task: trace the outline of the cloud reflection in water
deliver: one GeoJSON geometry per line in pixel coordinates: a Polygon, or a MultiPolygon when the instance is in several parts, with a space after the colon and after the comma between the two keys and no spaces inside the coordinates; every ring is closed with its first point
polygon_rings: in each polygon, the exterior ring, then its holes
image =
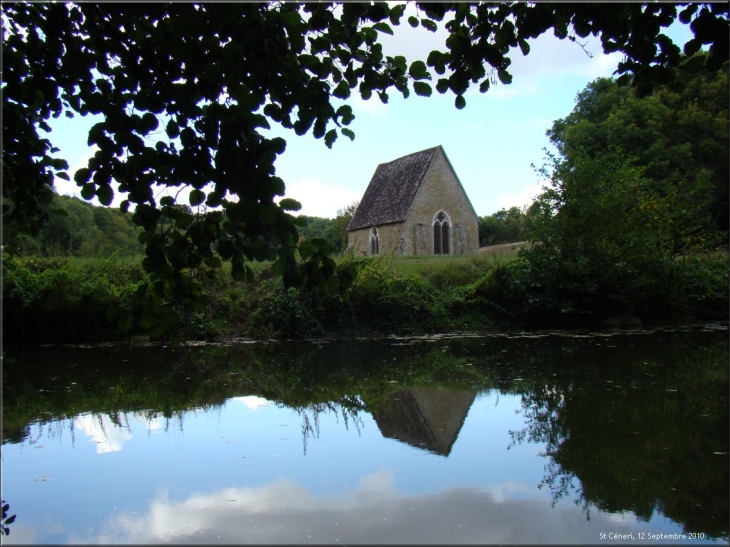
{"type": "Polygon", "coordinates": [[[511,499],[514,492],[529,490],[528,485],[508,483],[487,489],[471,488],[452,488],[437,494],[417,496],[400,493],[396,490],[394,473],[388,469],[360,478],[358,490],[345,492],[339,497],[318,498],[306,488],[286,478],[258,487],[228,488],[205,494],[195,494],[183,501],[170,501],[165,491],[152,502],[146,514],[123,513],[104,523],[100,535],[88,537],[68,537],[72,543],[311,543],[550,543],[559,538],[570,537],[577,542],[597,542],[601,532],[625,530],[632,525],[624,520],[617,522],[608,515],[597,515],[587,524],[581,509],[571,506],[554,508],[544,499],[524,501],[511,499]]]}

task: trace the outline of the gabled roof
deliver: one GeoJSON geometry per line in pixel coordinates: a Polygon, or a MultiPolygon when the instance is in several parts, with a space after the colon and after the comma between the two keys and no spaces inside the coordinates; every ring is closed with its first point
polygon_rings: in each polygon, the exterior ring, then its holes
{"type": "Polygon", "coordinates": [[[399,158],[390,162],[379,164],[347,229],[352,230],[378,225],[405,221],[412,203],[435,156],[439,149],[443,152],[442,146],[437,146],[399,158]]]}
{"type": "Polygon", "coordinates": [[[398,440],[443,456],[449,455],[462,428],[469,410],[476,396],[476,390],[447,391],[439,387],[419,387],[405,389],[394,392],[380,402],[372,412],[372,416],[384,437],[398,440]]]}

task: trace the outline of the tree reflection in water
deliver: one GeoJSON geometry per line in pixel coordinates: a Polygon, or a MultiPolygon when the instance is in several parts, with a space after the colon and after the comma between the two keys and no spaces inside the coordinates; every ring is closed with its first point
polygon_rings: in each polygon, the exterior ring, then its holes
{"type": "Polygon", "coordinates": [[[548,458],[540,488],[550,488],[553,505],[571,494],[576,505],[581,505],[589,519],[591,506],[610,513],[633,512],[640,521],[649,521],[656,511],[684,525],[685,532],[703,532],[714,538],[728,538],[728,406],[727,347],[711,346],[684,349],[670,347],[653,361],[633,360],[603,370],[584,364],[592,379],[578,382],[570,374],[546,382],[546,377],[536,378],[522,388],[522,407],[527,426],[518,431],[511,431],[511,446],[525,442],[545,444],[544,456],[548,458]]]}
{"type": "MultiPolygon", "coordinates": [[[[128,431],[130,421],[146,420],[149,427],[182,427],[186,413],[219,409],[231,398],[255,395],[296,411],[301,417],[304,454],[311,439],[319,438],[321,415],[332,414],[361,433],[363,411],[371,413],[384,435],[428,448],[423,431],[435,438],[440,427],[455,440],[475,392],[493,389],[521,397],[525,428],[511,432],[513,446],[521,442],[544,443],[545,475],[539,487],[551,490],[553,505],[570,496],[589,518],[591,507],[611,513],[632,512],[644,521],[658,512],[683,525],[686,531],[703,532],[718,539],[728,537],[728,334],[688,332],[612,337],[582,335],[501,336],[421,342],[369,341],[336,344],[278,343],[181,349],[139,348],[131,359],[128,350],[37,348],[32,356],[3,369],[3,443],[35,443],[42,435],[61,436],[93,421],[96,433],[111,443],[111,431],[128,431]],[[448,401],[448,412],[426,411],[426,400],[444,390],[435,400],[448,401]]],[[[448,455],[452,441],[438,443],[437,453],[448,455]]]]}
{"type": "Polygon", "coordinates": [[[359,435],[364,424],[359,412],[367,409],[365,404],[359,396],[348,396],[339,401],[331,401],[319,403],[315,403],[293,409],[302,417],[302,439],[304,456],[307,452],[307,442],[310,437],[314,439],[319,438],[320,432],[319,417],[325,413],[332,414],[337,418],[342,415],[343,422],[345,427],[348,431],[350,422],[354,426],[359,435]]]}

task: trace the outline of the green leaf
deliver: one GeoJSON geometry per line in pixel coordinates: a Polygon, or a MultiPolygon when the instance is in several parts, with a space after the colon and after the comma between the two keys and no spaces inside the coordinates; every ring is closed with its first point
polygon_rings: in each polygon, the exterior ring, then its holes
{"type": "Polygon", "coordinates": [[[408,21],[411,27],[416,28],[419,26],[419,19],[414,16],[409,16],[408,21]]]}
{"type": "Polygon", "coordinates": [[[350,87],[345,80],[342,80],[336,87],[331,94],[337,97],[343,99],[347,99],[350,95],[350,87]]]}
{"type": "Polygon", "coordinates": [[[373,28],[380,32],[391,35],[392,36],[393,35],[393,31],[391,27],[386,23],[382,22],[380,22],[373,25],[373,28]]]}
{"type": "Polygon", "coordinates": [[[347,125],[354,119],[354,117],[351,106],[347,105],[343,105],[338,108],[336,112],[336,116],[342,116],[342,124],[347,125]]]}
{"type": "Polygon", "coordinates": [[[317,251],[317,246],[310,241],[304,241],[299,244],[299,250],[301,257],[306,260],[312,257],[317,251]]]}
{"type": "Polygon", "coordinates": [[[436,85],[436,90],[441,94],[442,94],[446,93],[449,89],[449,80],[444,78],[440,78],[442,79],[439,79],[436,85]]]}
{"type": "Polygon", "coordinates": [[[275,223],[276,219],[277,211],[277,206],[272,204],[260,204],[258,210],[259,220],[260,218],[261,222],[267,225],[271,225],[275,223]]]}
{"type": "Polygon", "coordinates": [[[414,80],[430,79],[431,77],[427,69],[426,64],[422,61],[419,60],[412,63],[409,69],[409,74],[414,80]]]}
{"type": "Polygon", "coordinates": [[[246,278],[246,272],[243,263],[232,263],[231,274],[232,278],[236,281],[244,281],[246,278]]]}
{"type": "Polygon", "coordinates": [[[206,200],[206,205],[210,207],[217,207],[221,206],[222,202],[222,198],[220,194],[214,191],[208,194],[206,200]]]}
{"type": "Polygon", "coordinates": [[[679,20],[685,25],[690,23],[692,16],[696,11],[698,6],[695,4],[690,4],[689,6],[679,13],[679,20]]]}
{"type": "Polygon", "coordinates": [[[333,249],[332,245],[325,240],[320,238],[315,238],[309,241],[316,246],[318,253],[325,255],[331,253],[333,249]]]}
{"type": "Polygon", "coordinates": [[[57,172],[55,175],[56,177],[61,179],[63,180],[70,181],[70,179],[69,175],[65,172],[57,172]]]}
{"type": "Polygon", "coordinates": [[[178,137],[180,132],[178,124],[175,121],[171,120],[167,123],[166,132],[169,138],[174,139],[178,137]]]}
{"type": "Polygon", "coordinates": [[[74,180],[78,185],[82,185],[86,183],[90,180],[91,176],[91,171],[87,168],[78,169],[74,175],[74,180]]]}
{"type": "Polygon", "coordinates": [[[414,82],[414,90],[417,95],[422,96],[428,97],[432,95],[432,90],[431,86],[427,83],[423,82],[414,82]]]}
{"type": "Polygon", "coordinates": [[[426,28],[427,30],[431,32],[435,32],[438,28],[437,24],[433,21],[426,19],[424,19],[420,22],[422,27],[426,28]]]}
{"type": "Polygon", "coordinates": [[[109,206],[112,202],[114,193],[111,187],[107,185],[104,185],[99,187],[96,193],[100,203],[105,206],[109,206]]]}
{"type": "Polygon", "coordinates": [[[139,321],[139,325],[146,330],[150,329],[155,323],[155,318],[153,314],[150,310],[144,310],[141,316],[139,321]]]}
{"type": "Polygon", "coordinates": [[[525,40],[519,40],[519,46],[524,56],[528,55],[530,51],[530,47],[528,42],[525,40]]]}
{"type": "Polygon", "coordinates": [[[83,185],[80,193],[82,197],[86,200],[90,200],[94,197],[95,193],[95,185],[91,183],[88,183],[83,185]]]}
{"type": "Polygon", "coordinates": [[[159,123],[156,116],[150,112],[146,112],[142,118],[141,123],[141,130],[144,135],[154,130],[158,127],[159,123]]]}
{"type": "Polygon", "coordinates": [[[684,54],[688,56],[692,56],[700,50],[702,45],[702,41],[697,38],[693,38],[685,43],[683,48],[684,54]]]}
{"type": "Polygon", "coordinates": [[[279,206],[284,210],[291,211],[299,211],[302,207],[301,203],[291,198],[284,198],[279,202],[279,206]]]}
{"type": "Polygon", "coordinates": [[[275,153],[278,155],[282,154],[286,148],[286,140],[280,137],[276,137],[270,141],[271,146],[275,153]]]}
{"type": "Polygon", "coordinates": [[[616,79],[616,85],[619,87],[630,85],[632,75],[629,73],[624,73],[616,79]]]}
{"type": "Polygon", "coordinates": [[[326,133],[324,138],[326,146],[331,149],[334,142],[335,142],[338,137],[337,131],[335,129],[331,129],[326,133]]]}
{"type": "Polygon", "coordinates": [[[204,262],[208,267],[215,268],[219,268],[223,265],[222,264],[221,260],[217,257],[213,256],[206,259],[204,262]]]}
{"type": "Polygon", "coordinates": [[[464,108],[466,104],[466,102],[463,96],[464,95],[457,95],[456,99],[455,100],[455,107],[460,110],[464,108]]]}
{"type": "Polygon", "coordinates": [[[270,269],[272,273],[276,276],[280,276],[284,273],[285,267],[285,262],[280,258],[278,258],[272,265],[270,269]]]}
{"type": "Polygon", "coordinates": [[[702,55],[698,55],[691,58],[686,61],[680,65],[680,68],[688,72],[695,73],[699,71],[705,64],[706,56],[702,55]]]}
{"type": "Polygon", "coordinates": [[[205,201],[206,194],[203,191],[198,189],[195,189],[190,192],[189,200],[189,204],[194,207],[199,205],[205,201]]]}
{"type": "Polygon", "coordinates": [[[131,312],[125,312],[120,318],[117,324],[120,330],[124,331],[128,331],[132,328],[134,320],[133,316],[131,312]]]}
{"type": "Polygon", "coordinates": [[[396,5],[391,8],[389,18],[393,25],[398,25],[402,16],[405,10],[406,4],[399,4],[401,5],[396,5]]]}
{"type": "Polygon", "coordinates": [[[346,136],[352,141],[354,140],[355,136],[354,132],[351,130],[347,128],[342,128],[341,130],[342,134],[346,136]]]}
{"type": "Polygon", "coordinates": [[[512,80],[512,76],[506,70],[500,69],[498,71],[498,77],[501,82],[506,85],[511,84],[512,80]]]}
{"type": "Polygon", "coordinates": [[[34,110],[38,110],[43,104],[45,100],[44,93],[40,90],[36,90],[34,101],[31,107],[34,110]]]}
{"type": "Polygon", "coordinates": [[[372,28],[368,27],[363,27],[360,32],[363,37],[367,43],[372,43],[376,41],[378,36],[376,31],[372,28]]]}

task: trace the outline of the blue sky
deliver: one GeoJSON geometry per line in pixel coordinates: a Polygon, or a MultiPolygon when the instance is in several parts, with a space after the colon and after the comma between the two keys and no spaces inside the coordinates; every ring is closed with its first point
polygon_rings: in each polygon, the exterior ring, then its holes
{"type": "MultiPolygon", "coordinates": [[[[388,104],[382,104],[376,95],[364,102],[356,92],[346,102],[352,106],[356,117],[350,126],[356,136],[354,142],[341,135],[330,150],[310,134],[300,137],[292,131],[274,125],[266,136],[283,136],[287,142],[287,150],[277,159],[277,173],[286,183],[286,195],[303,203],[301,214],[333,218],[338,210],[361,198],[378,164],[437,145],[443,146],[477,213],[481,216],[492,214],[502,208],[527,205],[540,190],[542,182],[530,164],[542,165],[545,155],[542,149],[551,147],[545,133],[554,120],[567,116],[573,108],[576,95],[594,78],[611,75],[621,59],[621,54],[604,55],[597,38],[588,37],[584,48],[567,40],[558,40],[549,32],[530,42],[531,52],[526,58],[518,49],[511,52],[513,83],[506,86],[499,83],[484,94],[479,94],[477,85],[466,93],[467,107],[460,111],[455,108],[453,93],[441,95],[436,92],[428,99],[413,94],[406,100],[393,88],[388,104]]],[[[54,131],[48,136],[69,163],[71,177],[95,152],[86,145],[89,128],[97,121],[91,116],[69,120],[62,116],[50,124],[54,131]]],[[[394,36],[381,35],[385,55],[405,55],[409,62],[426,58],[431,49],[443,49],[446,32],[441,28],[434,34],[422,28],[414,29],[403,19],[394,36]]],[[[667,33],[681,47],[692,35],[689,26],[676,23],[667,33]]],[[[75,183],[56,179],[56,189],[63,194],[79,194],[75,183]]],[[[115,196],[114,204],[118,204],[125,197],[115,196]]],[[[408,6],[406,17],[413,8],[408,6]]]]}

